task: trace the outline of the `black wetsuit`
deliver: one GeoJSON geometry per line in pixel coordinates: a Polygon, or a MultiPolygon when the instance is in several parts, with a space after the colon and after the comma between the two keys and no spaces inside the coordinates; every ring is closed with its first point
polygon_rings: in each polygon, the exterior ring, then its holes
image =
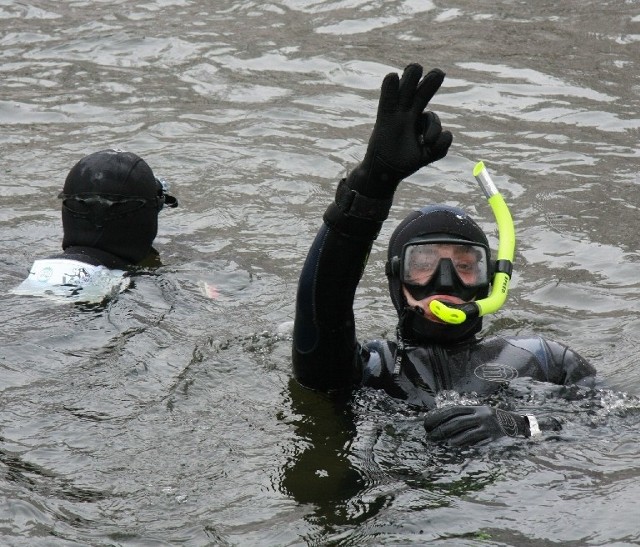
{"type": "Polygon", "coordinates": [[[445,346],[433,344],[415,346],[408,343],[391,341],[373,341],[361,345],[356,341],[353,311],[353,298],[381,220],[355,219],[333,221],[332,208],[325,215],[325,222],[315,239],[303,268],[299,283],[293,349],[293,368],[295,377],[303,386],[324,391],[345,390],[364,385],[385,390],[392,396],[426,409],[435,408],[435,395],[444,390],[452,390],[462,394],[474,392],[480,396],[489,395],[517,377],[527,377],[556,384],[577,384],[593,386],[596,370],[579,355],[560,343],[537,337],[512,337],[470,338],[455,344],[445,346]]]}

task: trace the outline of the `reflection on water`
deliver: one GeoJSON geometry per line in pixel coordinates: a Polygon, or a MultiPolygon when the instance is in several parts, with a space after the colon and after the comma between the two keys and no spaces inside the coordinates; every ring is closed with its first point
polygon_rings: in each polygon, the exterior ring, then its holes
{"type": "Polygon", "coordinates": [[[153,545],[446,544],[637,544],[640,538],[636,515],[638,493],[638,275],[638,87],[636,82],[640,22],[634,2],[509,3],[352,0],[277,0],[270,2],[180,0],[0,2],[0,47],[1,240],[2,323],[0,425],[0,525],[2,543],[14,545],[153,545]],[[560,394],[527,385],[514,395],[565,419],[563,430],[538,442],[498,443],[488,447],[454,451],[425,442],[420,414],[368,389],[341,403],[305,391],[290,383],[290,324],[298,272],[338,180],[362,156],[372,124],[381,76],[414,60],[446,70],[447,78],[433,105],[455,138],[448,157],[404,182],[370,259],[355,305],[359,336],[369,338],[393,334],[395,313],[387,297],[384,265],[386,240],[398,221],[414,206],[442,201],[467,208],[496,241],[492,217],[470,174],[476,159],[484,159],[513,210],[517,236],[516,273],[508,306],[487,324],[487,332],[537,333],[566,342],[597,365],[607,389],[560,394]],[[164,265],[103,306],[55,305],[7,292],[25,278],[34,259],[58,252],[61,236],[58,195],[67,171],[82,155],[112,146],[137,152],[170,184],[182,207],[161,213],[158,245],[164,265]]]}

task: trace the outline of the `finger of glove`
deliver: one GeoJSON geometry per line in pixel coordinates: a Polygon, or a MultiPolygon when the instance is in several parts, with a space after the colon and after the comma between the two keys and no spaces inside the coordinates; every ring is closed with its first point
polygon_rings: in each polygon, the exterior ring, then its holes
{"type": "Polygon", "coordinates": [[[414,63],[409,65],[405,68],[399,84],[399,106],[401,110],[411,110],[413,106],[418,84],[422,75],[423,69],[421,65],[414,63]]]}
{"type": "Polygon", "coordinates": [[[436,142],[430,146],[430,154],[429,161],[434,162],[443,158],[447,155],[448,151],[453,139],[451,132],[447,131],[443,131],[438,137],[436,142]]]}
{"type": "Polygon", "coordinates": [[[429,111],[421,114],[420,119],[422,126],[421,131],[422,135],[422,139],[425,145],[430,146],[437,141],[438,136],[442,133],[442,128],[439,116],[434,112],[429,111]]]}
{"type": "Polygon", "coordinates": [[[481,426],[475,416],[459,416],[440,424],[431,431],[427,430],[429,437],[433,440],[448,440],[456,437],[463,436],[469,432],[481,428],[481,426]]]}
{"type": "Polygon", "coordinates": [[[438,115],[433,112],[426,112],[421,115],[422,132],[420,141],[423,147],[423,152],[427,162],[433,162],[445,157],[453,139],[452,134],[448,131],[442,131],[440,120],[438,115]]]}
{"type": "Polygon", "coordinates": [[[417,87],[413,106],[418,112],[422,112],[426,107],[440,87],[445,77],[445,73],[439,69],[434,69],[427,73],[417,87]]]}
{"type": "Polygon", "coordinates": [[[475,413],[475,407],[471,406],[455,405],[457,406],[450,406],[439,409],[433,410],[426,414],[423,424],[426,430],[430,431],[438,427],[451,420],[467,415],[471,415],[475,413]]]}
{"type": "Polygon", "coordinates": [[[399,76],[395,73],[390,73],[384,78],[382,83],[378,107],[378,118],[382,114],[396,111],[399,98],[399,76]]]}
{"type": "Polygon", "coordinates": [[[483,428],[476,428],[474,429],[470,429],[465,431],[460,434],[452,436],[445,441],[451,446],[460,447],[471,446],[486,441],[491,440],[492,436],[483,428]]]}

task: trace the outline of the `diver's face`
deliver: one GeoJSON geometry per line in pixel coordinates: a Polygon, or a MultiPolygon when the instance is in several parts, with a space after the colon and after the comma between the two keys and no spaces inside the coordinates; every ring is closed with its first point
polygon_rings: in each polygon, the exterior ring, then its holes
{"type": "Polygon", "coordinates": [[[422,311],[422,315],[430,321],[442,323],[431,311],[429,307],[430,302],[436,299],[445,303],[460,304],[473,300],[478,287],[486,282],[486,253],[471,245],[433,243],[409,246],[405,251],[402,276],[403,284],[403,293],[409,307],[422,311]]]}

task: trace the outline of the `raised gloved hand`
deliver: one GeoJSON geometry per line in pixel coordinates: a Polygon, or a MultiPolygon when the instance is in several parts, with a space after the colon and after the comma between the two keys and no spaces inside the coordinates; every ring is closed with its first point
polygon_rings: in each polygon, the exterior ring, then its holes
{"type": "Polygon", "coordinates": [[[437,114],[423,111],[443,82],[445,74],[439,69],[432,70],[421,79],[423,68],[418,64],[410,64],[405,68],[401,80],[396,73],[387,74],[382,84],[376,122],[370,138],[364,160],[347,178],[347,183],[350,188],[370,198],[385,199],[391,198],[399,182],[422,167],[438,160],[445,156],[452,141],[452,134],[448,131],[443,131],[437,114]]]}
{"type": "Polygon", "coordinates": [[[525,436],[527,426],[525,417],[512,412],[493,408],[489,406],[450,406],[430,411],[425,417],[424,426],[429,438],[435,441],[444,441],[453,446],[466,446],[490,440],[494,440],[504,436],[525,436]]]}

